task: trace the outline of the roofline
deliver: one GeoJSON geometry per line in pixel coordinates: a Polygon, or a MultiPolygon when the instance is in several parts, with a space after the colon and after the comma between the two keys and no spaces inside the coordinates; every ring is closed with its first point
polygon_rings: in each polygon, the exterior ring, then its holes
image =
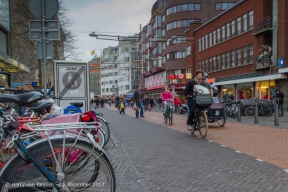
{"type": "Polygon", "coordinates": [[[188,29],[183,32],[186,33],[191,30],[189,29],[188,29]]]}
{"type": "Polygon", "coordinates": [[[208,24],[213,21],[225,14],[227,12],[231,10],[237,6],[245,1],[246,0],[242,0],[240,1],[234,5],[234,6],[229,9],[228,9],[221,13],[216,16],[210,20],[200,26],[194,30],[194,32],[200,29],[208,24]]]}

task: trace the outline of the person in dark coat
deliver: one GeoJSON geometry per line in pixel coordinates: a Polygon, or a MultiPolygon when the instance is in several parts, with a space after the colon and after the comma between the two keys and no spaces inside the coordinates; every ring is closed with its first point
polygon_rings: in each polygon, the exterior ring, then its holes
{"type": "Polygon", "coordinates": [[[281,115],[280,113],[279,116],[283,116],[283,110],[284,112],[283,108],[284,98],[284,94],[278,90],[275,90],[275,93],[274,98],[277,98],[277,103],[281,111],[281,115]]]}
{"type": "Polygon", "coordinates": [[[152,96],[150,96],[150,103],[152,109],[154,106],[154,100],[152,96]]]}
{"type": "Polygon", "coordinates": [[[141,90],[141,86],[139,85],[138,89],[134,92],[134,106],[136,106],[136,118],[139,118],[139,108],[140,110],[140,116],[143,117],[144,117],[143,106],[142,100],[143,98],[143,93],[139,90],[141,90]]]}

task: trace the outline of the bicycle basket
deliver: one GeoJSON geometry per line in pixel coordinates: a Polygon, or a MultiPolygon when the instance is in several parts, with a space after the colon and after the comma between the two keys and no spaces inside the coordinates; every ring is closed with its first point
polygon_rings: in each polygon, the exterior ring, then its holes
{"type": "Polygon", "coordinates": [[[197,94],[210,94],[210,90],[207,88],[203,86],[199,85],[194,85],[194,92],[197,94]]]}
{"type": "Polygon", "coordinates": [[[196,94],[194,99],[193,100],[195,106],[208,107],[213,104],[213,99],[211,95],[209,94],[196,94]]]}

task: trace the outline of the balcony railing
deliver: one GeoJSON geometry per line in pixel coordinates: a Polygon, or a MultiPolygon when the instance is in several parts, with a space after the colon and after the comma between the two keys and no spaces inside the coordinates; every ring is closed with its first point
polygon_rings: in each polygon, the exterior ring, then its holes
{"type": "Polygon", "coordinates": [[[254,33],[258,33],[264,31],[266,31],[268,29],[272,29],[272,25],[271,18],[269,15],[268,17],[266,17],[256,22],[255,21],[254,28],[254,33]]]}

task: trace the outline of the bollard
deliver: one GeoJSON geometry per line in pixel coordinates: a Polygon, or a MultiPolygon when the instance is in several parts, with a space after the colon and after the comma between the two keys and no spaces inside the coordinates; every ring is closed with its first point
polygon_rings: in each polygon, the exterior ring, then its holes
{"type": "Polygon", "coordinates": [[[278,112],[279,107],[276,102],[275,107],[274,121],[274,126],[279,126],[279,110],[278,112]]]}
{"type": "Polygon", "coordinates": [[[237,116],[237,122],[241,122],[241,113],[240,104],[238,104],[237,107],[238,107],[237,116]]]}
{"type": "Polygon", "coordinates": [[[255,124],[259,124],[258,111],[258,105],[255,101],[255,111],[254,122],[255,124]]]}

